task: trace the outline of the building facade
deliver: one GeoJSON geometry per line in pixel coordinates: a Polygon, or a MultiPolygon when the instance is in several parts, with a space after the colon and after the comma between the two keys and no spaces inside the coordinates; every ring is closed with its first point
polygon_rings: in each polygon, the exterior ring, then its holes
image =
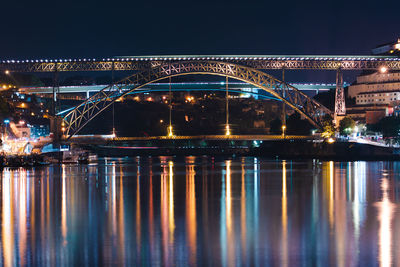
{"type": "MultiPolygon", "coordinates": [[[[371,96],[369,97],[382,98],[379,94],[386,93],[396,93],[400,92],[400,72],[384,73],[377,72],[372,74],[358,76],[355,84],[349,86],[348,92],[348,96],[352,98],[357,97],[360,93],[366,94],[364,93],[371,94],[371,96]]],[[[392,94],[392,99],[394,96],[392,94]]]]}
{"type": "Polygon", "coordinates": [[[348,87],[348,97],[355,99],[355,105],[347,108],[347,115],[351,117],[357,121],[364,122],[368,124],[373,124],[378,122],[382,118],[386,116],[390,116],[397,113],[395,111],[398,107],[400,103],[400,72],[388,72],[384,73],[380,72],[357,76],[357,82],[348,87]]]}

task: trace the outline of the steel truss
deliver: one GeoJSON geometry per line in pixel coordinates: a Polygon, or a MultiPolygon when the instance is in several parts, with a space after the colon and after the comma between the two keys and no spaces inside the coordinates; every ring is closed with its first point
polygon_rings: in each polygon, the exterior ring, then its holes
{"type": "MultiPolygon", "coordinates": [[[[335,108],[334,113],[335,111],[335,116],[341,116],[345,116],[346,114],[345,99],[344,95],[343,82],[343,77],[342,73],[340,69],[338,69],[337,72],[336,82],[335,101],[335,108]]],[[[336,121],[336,117],[335,117],[335,121],[336,121]]]]}
{"type": "Polygon", "coordinates": [[[232,63],[247,66],[256,69],[280,69],[284,68],[288,70],[300,69],[321,70],[378,70],[381,66],[385,66],[390,70],[400,70],[400,58],[385,56],[378,57],[366,56],[339,56],[335,57],[331,56],[271,56],[267,57],[259,56],[201,56],[197,57],[193,56],[171,57],[165,56],[155,57],[144,57],[118,58],[98,60],[94,59],[80,59],[74,60],[70,59],[50,60],[0,61],[0,70],[7,70],[15,72],[52,72],[57,71],[61,72],[76,71],[130,71],[145,70],[150,67],[155,67],[169,63],[177,62],[208,61],[215,61],[232,63]]]}
{"type": "Polygon", "coordinates": [[[170,77],[193,74],[204,74],[224,76],[242,81],[253,85],[271,94],[302,114],[314,125],[320,129],[322,126],[322,117],[326,114],[332,115],[331,111],[296,88],[277,79],[261,71],[252,68],[231,63],[212,61],[177,61],[158,65],[136,73],[118,82],[103,89],[79,105],[64,117],[65,131],[65,137],[70,138],[81,130],[90,121],[113,103],[117,99],[126,95],[133,91],[151,83],[170,77]]]}

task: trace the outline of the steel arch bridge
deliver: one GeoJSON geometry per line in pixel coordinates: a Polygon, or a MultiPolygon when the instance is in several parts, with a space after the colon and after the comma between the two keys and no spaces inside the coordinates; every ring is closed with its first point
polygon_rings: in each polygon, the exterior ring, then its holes
{"type": "Polygon", "coordinates": [[[252,68],[232,63],[204,60],[206,61],[186,61],[170,62],[153,67],[136,73],[118,82],[117,85],[110,85],[100,91],[79,105],[71,111],[62,119],[65,127],[64,136],[68,139],[79,132],[83,127],[99,114],[110,106],[113,102],[135,90],[154,82],[171,77],[196,74],[203,74],[223,76],[246,82],[266,91],[275,97],[281,100],[307,118],[312,124],[318,128],[322,128],[322,122],[323,116],[327,114],[332,115],[331,111],[296,88],[269,75],[259,70],[252,68]],[[123,90],[130,85],[130,90],[123,90]]]}

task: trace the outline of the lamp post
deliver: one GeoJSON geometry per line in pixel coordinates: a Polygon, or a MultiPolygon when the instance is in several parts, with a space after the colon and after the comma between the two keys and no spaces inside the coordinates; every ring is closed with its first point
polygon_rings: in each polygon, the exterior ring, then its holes
{"type": "Polygon", "coordinates": [[[282,136],[285,140],[285,135],[286,125],[282,125],[282,136]]]}

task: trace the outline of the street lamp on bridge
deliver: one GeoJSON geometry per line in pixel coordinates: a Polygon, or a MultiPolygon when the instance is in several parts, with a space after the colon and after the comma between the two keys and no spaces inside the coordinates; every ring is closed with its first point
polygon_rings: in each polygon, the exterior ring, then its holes
{"type": "Polygon", "coordinates": [[[282,125],[282,137],[285,138],[285,135],[286,125],[282,125]]]}

